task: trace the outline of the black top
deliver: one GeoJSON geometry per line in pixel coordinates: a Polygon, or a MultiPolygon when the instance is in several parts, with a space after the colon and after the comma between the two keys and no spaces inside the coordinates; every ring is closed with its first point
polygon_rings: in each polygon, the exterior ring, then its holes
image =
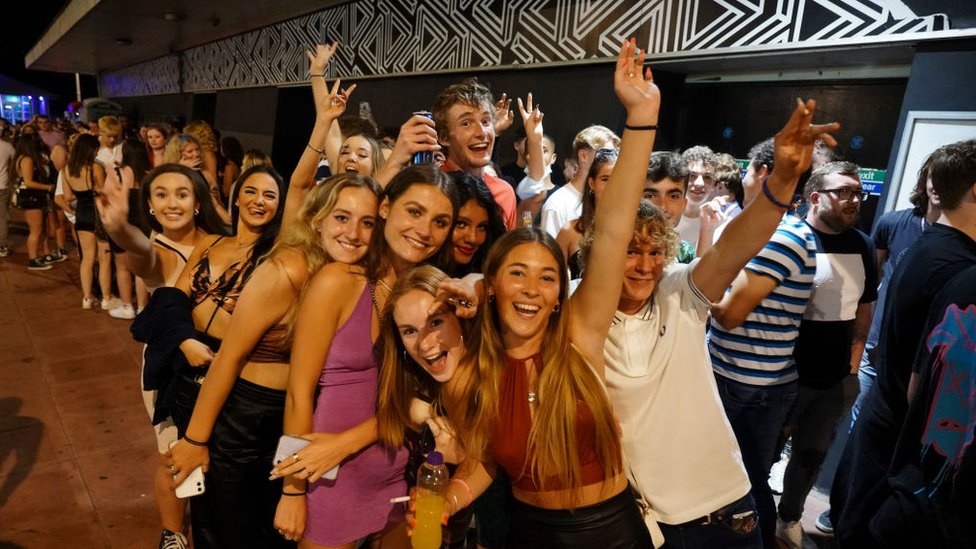
{"type": "Polygon", "coordinates": [[[888,480],[893,492],[872,524],[886,540],[903,540],[908,547],[976,547],[976,523],[971,519],[976,513],[976,457],[972,442],[976,425],[976,354],[973,349],[976,333],[976,267],[970,267],[952,279],[946,287],[934,297],[930,314],[922,332],[923,339],[914,363],[919,376],[919,388],[909,410],[894,453],[888,480]]]}
{"type": "Polygon", "coordinates": [[[877,391],[892,413],[892,420],[900,424],[907,410],[907,386],[916,353],[922,341],[924,326],[934,297],[952,278],[963,270],[976,264],[976,242],[963,232],[944,224],[934,224],[918,238],[916,242],[904,255],[893,272],[886,295],[886,309],[882,321],[877,350],[877,391]]]}

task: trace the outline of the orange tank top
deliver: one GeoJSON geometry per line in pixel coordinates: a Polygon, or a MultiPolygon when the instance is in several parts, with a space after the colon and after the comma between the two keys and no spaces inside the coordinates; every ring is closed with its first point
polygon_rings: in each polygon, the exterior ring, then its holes
{"type": "MultiPolygon", "coordinates": [[[[490,444],[490,453],[497,464],[502,467],[511,478],[514,487],[532,492],[568,489],[574,487],[562,485],[555,477],[542,480],[535,478],[529,469],[528,440],[532,419],[530,411],[529,388],[526,372],[526,362],[533,361],[537,374],[541,373],[541,353],[527,359],[506,358],[505,369],[502,375],[499,394],[498,416],[490,444]]],[[[592,413],[583,400],[577,400],[576,438],[582,484],[588,485],[600,482],[605,478],[603,469],[597,458],[595,444],[595,425],[592,413]]]]}

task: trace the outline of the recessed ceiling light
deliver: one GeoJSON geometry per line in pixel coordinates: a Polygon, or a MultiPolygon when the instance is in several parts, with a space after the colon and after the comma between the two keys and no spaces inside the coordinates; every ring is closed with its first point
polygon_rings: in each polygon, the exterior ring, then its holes
{"type": "Polygon", "coordinates": [[[186,14],[178,11],[168,11],[164,13],[164,20],[172,22],[177,22],[186,19],[186,14]]]}
{"type": "Polygon", "coordinates": [[[120,37],[115,39],[115,44],[121,46],[131,46],[132,44],[132,39],[124,37],[120,37]]]}

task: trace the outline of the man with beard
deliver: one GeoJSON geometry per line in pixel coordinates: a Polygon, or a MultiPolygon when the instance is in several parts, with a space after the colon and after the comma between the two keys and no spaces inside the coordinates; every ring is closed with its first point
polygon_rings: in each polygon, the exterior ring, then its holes
{"type": "Polygon", "coordinates": [[[877,297],[877,279],[873,247],[867,235],[854,228],[865,193],[859,180],[857,165],[849,162],[829,162],[815,169],[807,183],[805,193],[810,207],[805,219],[817,238],[817,268],[811,296],[801,322],[793,356],[799,378],[799,391],[784,426],[784,433],[793,436],[792,457],[786,469],[778,512],[777,535],[792,548],[802,548],[804,535],[800,521],[806,498],[819,472],[835,427],[844,412],[844,383],[849,379],[854,383],[870,324],[873,304],[877,297]]]}

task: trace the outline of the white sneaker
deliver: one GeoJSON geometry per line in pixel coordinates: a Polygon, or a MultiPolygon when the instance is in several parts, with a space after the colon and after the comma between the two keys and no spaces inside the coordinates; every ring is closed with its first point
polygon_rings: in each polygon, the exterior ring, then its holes
{"type": "Polygon", "coordinates": [[[135,318],[136,314],[134,309],[131,304],[123,304],[119,306],[110,310],[109,311],[109,315],[114,318],[121,319],[125,319],[130,320],[135,318]]]}
{"type": "Polygon", "coordinates": [[[776,529],[776,536],[788,549],[796,549],[817,548],[816,544],[804,533],[801,521],[793,521],[785,522],[777,516],[776,529]]]}
{"type": "Polygon", "coordinates": [[[82,301],[82,309],[84,310],[88,310],[92,309],[95,301],[95,297],[84,297],[82,301]]]}
{"type": "Polygon", "coordinates": [[[768,479],[768,484],[771,491],[774,495],[782,495],[785,470],[789,462],[789,456],[785,456],[772,465],[768,479]]]}
{"type": "Polygon", "coordinates": [[[110,311],[122,305],[121,299],[113,296],[108,299],[101,299],[101,309],[105,311],[110,311]]]}

